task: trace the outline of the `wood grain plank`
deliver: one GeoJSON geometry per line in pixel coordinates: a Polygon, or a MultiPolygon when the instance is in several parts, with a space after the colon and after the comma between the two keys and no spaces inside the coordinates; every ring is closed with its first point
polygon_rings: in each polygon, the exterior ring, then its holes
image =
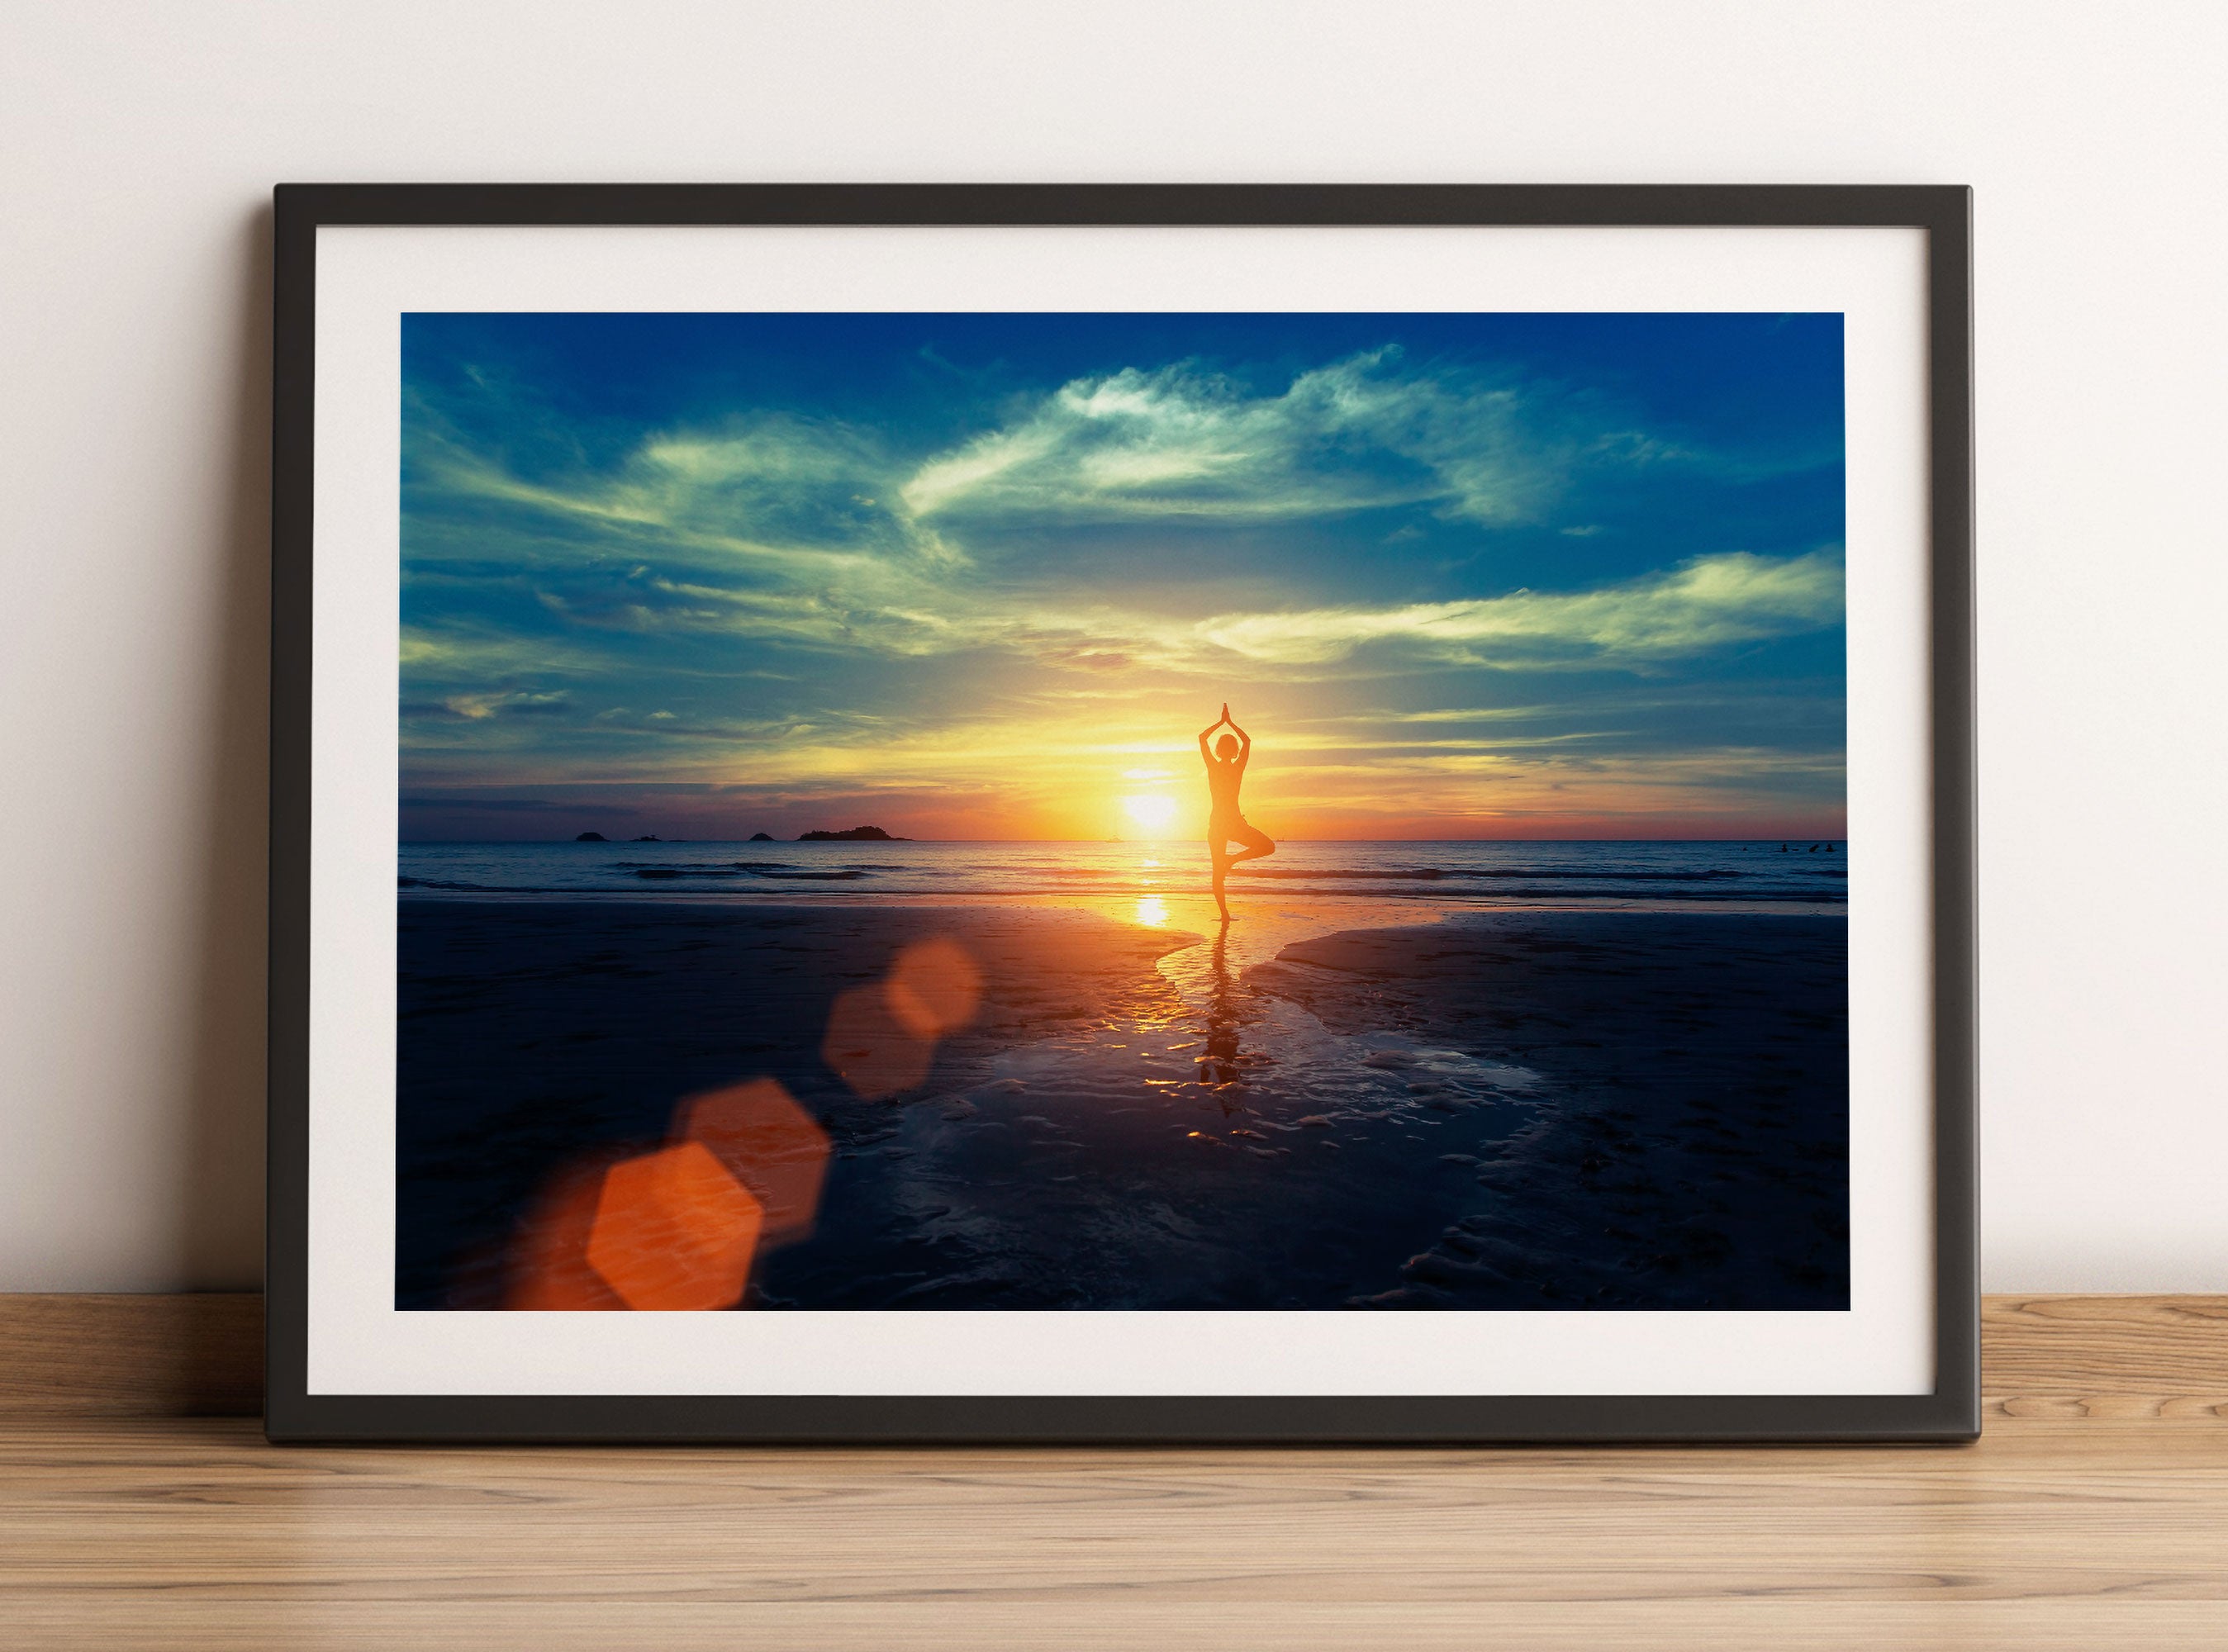
{"type": "Polygon", "coordinates": [[[1773,1599],[1482,1606],[1457,1601],[1422,1604],[1362,1600],[1272,1612],[1134,1597],[1113,1601],[1074,1600],[1051,1612],[1035,1604],[954,1601],[917,1606],[873,1602],[783,1603],[739,1609],[716,1603],[605,1603],[588,1608],[522,1601],[499,1611],[378,1608],[343,1611],[316,1603],[269,1602],[252,1610],[189,1601],[166,1604],[157,1617],[130,1598],[37,1610],[16,1620],[19,1644],[41,1648],[159,1648],[183,1652],[414,1652],[465,1646],[481,1652],[738,1652],[738,1649],[808,1648],[816,1652],[1121,1652],[1144,1647],[1157,1652],[1347,1652],[1384,1646],[1453,1652],[1883,1652],[1883,1649],[1957,1649],[1959,1652],[2219,1651],[2225,1620],[2214,1603],[2121,1601],[2068,1605],[2058,1600],[1996,1602],[1977,1608],[1921,1599],[1873,1601],[1856,1610],[1773,1599]]]}
{"type": "Polygon", "coordinates": [[[1982,1321],[1983,1384],[1988,1417],[2218,1422],[2228,1418],[2228,1296],[2027,1295],[1985,1297],[1982,1321]]]}
{"type": "Polygon", "coordinates": [[[0,1298],[0,1617],[10,1645],[121,1648],[707,1648],[789,1643],[825,1648],[1330,1649],[1392,1642],[1419,1648],[1649,1649],[2221,1647],[2228,1642],[2228,1298],[1994,1298],[1985,1327],[1994,1417],[1974,1446],[1276,1451],[268,1448],[252,1421],[124,1413],[240,1401],[253,1339],[253,1298],[0,1298]]]}
{"type": "Polygon", "coordinates": [[[0,1294],[0,1414],[257,1416],[261,1411],[263,1311],[260,1293],[129,1294],[0,1294]]]}
{"type": "Polygon", "coordinates": [[[1418,1646],[1724,1647],[2216,1645],[2228,1623],[2228,1430],[2012,1420],[1972,1447],[1266,1452],[268,1449],[247,1422],[86,1418],[0,1431],[0,1617],[39,1630],[33,1645],[712,1647],[769,1642],[835,1649],[965,1646],[1331,1647],[1394,1641],[1418,1646]]]}
{"type": "MultiPolygon", "coordinates": [[[[0,1295],[0,1412],[251,1416],[259,1410],[262,1319],[260,1297],[245,1292],[189,1295],[0,1295]]],[[[2217,1422],[2228,1418],[2228,1297],[2026,1295],[1986,1298],[1982,1319],[1984,1386],[1989,1417],[2217,1422]]]]}

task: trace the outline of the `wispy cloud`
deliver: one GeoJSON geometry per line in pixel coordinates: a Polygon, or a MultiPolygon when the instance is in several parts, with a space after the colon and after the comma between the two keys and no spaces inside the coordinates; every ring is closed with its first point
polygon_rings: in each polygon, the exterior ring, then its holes
{"type": "MultiPolygon", "coordinates": [[[[935,532],[913,526],[894,494],[908,461],[892,456],[876,435],[836,422],[768,413],[733,419],[713,429],[678,427],[647,433],[615,464],[596,465],[573,452],[573,463],[526,471],[505,457],[477,448],[433,408],[413,409],[407,449],[411,480],[419,496],[447,504],[505,507],[544,522],[555,537],[525,540],[515,547],[524,561],[563,565],[579,559],[581,536],[609,549],[652,554],[682,565],[733,572],[753,569],[823,574],[835,566],[894,558],[950,565],[957,553],[935,532]]],[[[423,560],[470,559],[479,547],[475,535],[420,532],[415,551],[423,560]]],[[[522,407],[522,423],[547,415],[522,407]]]]}
{"type": "Polygon", "coordinates": [[[834,421],[763,414],[712,431],[674,427],[648,433],[612,467],[575,464],[528,478],[468,445],[431,409],[418,424],[412,460],[419,485],[466,512],[456,522],[428,510],[414,517],[413,566],[464,573],[499,548],[496,571],[579,632],[701,633],[917,657],[983,650],[1014,650],[1053,669],[1102,673],[1143,665],[1179,671],[1227,669],[1234,657],[1266,667],[1322,666],[1392,644],[1434,658],[1506,668],[1617,658],[1637,665],[1834,622],[1840,566],[1825,553],[1785,560],[1732,553],[1692,560],[1673,573],[1600,590],[1409,605],[1224,612],[1200,622],[1003,589],[979,575],[966,541],[988,522],[1316,517],[1367,506],[1413,504],[1487,524],[1536,513],[1573,463],[1659,464],[1673,448],[1622,429],[1563,430],[1516,387],[1470,373],[1412,368],[1389,346],[1303,372],[1270,394],[1185,363],[1072,380],[973,439],[908,467],[876,435],[834,421]],[[475,520],[472,506],[500,507],[508,521],[475,520]]]}
{"type": "Polygon", "coordinates": [[[1014,653],[1053,670],[1108,675],[1140,668],[1188,675],[1226,675],[1240,665],[1275,676],[1317,676],[1362,656],[1373,668],[1401,662],[1513,669],[1610,669],[1642,671],[1738,645],[1829,628],[1842,619],[1842,565],[1838,547],[1781,559],[1735,551],[1693,559],[1670,571],[1578,592],[1521,591],[1488,599],[1382,607],[1339,606],[1282,611],[1236,610],[1188,622],[1108,602],[1072,605],[917,569],[838,567],[823,580],[728,586],[633,568],[535,592],[540,606],[567,626],[572,645],[536,655],[535,645],[413,634],[406,645],[406,667],[425,674],[535,666],[537,675],[567,672],[599,630],[642,637],[688,634],[913,658],[984,652],[1014,653]]]}
{"type": "Polygon", "coordinates": [[[1425,503],[1482,523],[1527,518],[1554,493],[1576,445],[1514,387],[1469,375],[1410,369],[1389,346],[1298,374],[1284,390],[1264,394],[1188,363],[1070,381],[1008,423],[921,465],[900,491],[916,518],[1017,517],[1072,522],[1174,515],[1280,520],[1371,507],[1425,503]]]}
{"type": "Polygon", "coordinates": [[[563,692],[534,692],[514,690],[453,695],[439,702],[438,712],[464,720],[477,721],[501,714],[562,714],[567,708],[567,695],[563,692]]]}
{"type": "Polygon", "coordinates": [[[1371,644],[1397,645],[1444,663],[1490,667],[1568,663],[1646,664],[1731,645],[1825,628],[1841,622],[1843,599],[1843,562],[1837,548],[1780,560],[1738,552],[1695,559],[1670,572],[1588,592],[1543,593],[1524,591],[1489,599],[1370,609],[1351,607],[1218,617],[1197,628],[1206,640],[1252,660],[1290,665],[1339,661],[1371,644]]]}

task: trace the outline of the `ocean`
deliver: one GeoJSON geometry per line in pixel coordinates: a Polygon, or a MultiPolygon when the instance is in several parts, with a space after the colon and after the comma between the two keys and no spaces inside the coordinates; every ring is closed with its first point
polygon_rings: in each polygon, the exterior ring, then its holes
{"type": "MultiPolygon", "coordinates": [[[[410,898],[671,897],[759,901],[805,898],[847,901],[938,898],[1204,893],[1209,869],[1203,843],[1182,842],[408,842],[399,847],[399,890],[410,898]]],[[[1846,909],[1847,845],[1839,841],[1758,842],[1302,842],[1281,843],[1275,856],[1234,868],[1231,893],[1424,900],[1493,907],[1846,909]]]]}

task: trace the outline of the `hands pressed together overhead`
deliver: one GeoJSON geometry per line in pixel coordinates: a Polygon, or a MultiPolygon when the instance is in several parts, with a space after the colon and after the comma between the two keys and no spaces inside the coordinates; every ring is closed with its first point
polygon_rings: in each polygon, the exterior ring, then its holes
{"type": "Polygon", "coordinates": [[[1226,724],[1239,739],[1250,746],[1250,737],[1232,718],[1228,706],[1226,701],[1222,706],[1220,714],[1217,720],[1200,732],[1199,738],[1202,745],[1220,727],[1226,724]]]}

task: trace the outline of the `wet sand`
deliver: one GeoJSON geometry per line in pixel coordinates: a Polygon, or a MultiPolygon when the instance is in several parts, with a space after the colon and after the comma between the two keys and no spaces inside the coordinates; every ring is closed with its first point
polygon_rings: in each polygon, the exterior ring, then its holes
{"type": "Polygon", "coordinates": [[[398,1150],[398,1305],[493,1305],[486,1252],[503,1245],[549,1177],[585,1152],[605,1146],[656,1143],[682,1098],[758,1078],[778,1079],[829,1131],[835,1153],[826,1197],[836,1203],[868,1174],[903,1107],[861,1098],[823,1060],[823,1039],[837,995],[880,980],[902,947],[940,935],[958,938],[983,971],[983,1001],[971,1028],[938,1045],[927,1083],[900,1101],[933,1093],[984,1069],[990,1052],[1072,1027],[1172,1012],[1179,1000],[1152,964],[1185,940],[1078,912],[880,906],[820,906],[693,902],[406,900],[399,904],[398,1150]]]}
{"type": "Polygon", "coordinates": [[[1415,1028],[1489,1059],[1519,1062],[1541,1074],[1547,1103],[1521,1131],[1479,1143],[1476,1205],[1403,1268],[1401,1284],[1373,1299],[1384,1306],[1840,1308],[1847,1301],[1847,1079],[1846,919],[1815,916],[1567,912],[1475,914],[1429,929],[1360,930],[1296,944],[1248,977],[1252,985],[1304,1006],[1332,1028],[1415,1028]]]}
{"type": "MultiPolygon", "coordinates": [[[[496,1255],[547,1178],[585,1150],[656,1142],[682,1096],[760,1076],[778,1078],[829,1131],[833,1156],[813,1235],[761,1258],[749,1301],[763,1307],[1834,1307],[1847,1304],[1845,923],[1835,918],[1644,912],[1473,912],[1438,925],[1334,930],[1386,918],[1382,906],[1263,906],[1221,942],[1071,907],[418,901],[401,903],[399,1303],[410,1307],[490,1305],[496,1255]],[[983,1006],[971,1028],[940,1043],[925,1081],[888,1099],[861,1099],[822,1060],[823,1036],[837,993],[879,980],[901,946],[937,934],[957,939],[983,970],[983,1006]]],[[[1189,903],[1170,902],[1163,924],[1196,925],[1189,903]]]]}

